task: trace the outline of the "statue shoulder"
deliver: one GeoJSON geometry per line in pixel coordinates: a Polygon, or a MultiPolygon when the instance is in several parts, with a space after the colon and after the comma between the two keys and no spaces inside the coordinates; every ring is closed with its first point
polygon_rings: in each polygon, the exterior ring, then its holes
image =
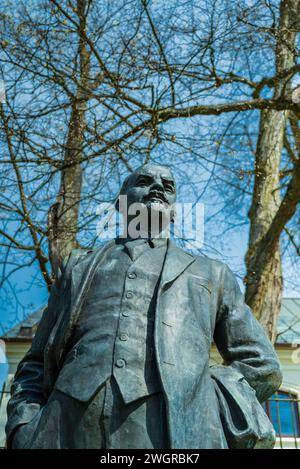
{"type": "Polygon", "coordinates": [[[78,262],[79,262],[83,259],[88,255],[92,254],[95,251],[92,249],[87,249],[89,248],[83,249],[84,248],[80,249],[73,249],[68,256],[65,257],[62,262],[60,268],[61,274],[66,274],[72,270],[78,262]]]}
{"type": "Polygon", "coordinates": [[[71,251],[68,262],[72,263],[76,263],[83,258],[84,258],[88,255],[92,254],[94,251],[94,249],[86,248],[82,248],[80,249],[75,249],[71,251]]]}
{"type": "Polygon", "coordinates": [[[208,277],[218,284],[221,284],[223,281],[224,275],[229,268],[225,263],[219,260],[211,258],[205,255],[201,254],[196,254],[198,255],[194,255],[195,261],[193,265],[192,269],[198,272],[203,273],[205,272],[208,277]]]}
{"type": "Polygon", "coordinates": [[[217,272],[223,271],[227,267],[225,263],[219,260],[211,258],[203,254],[198,254],[193,256],[196,260],[196,265],[201,265],[205,264],[212,270],[217,272]]]}
{"type": "Polygon", "coordinates": [[[103,252],[108,248],[114,244],[114,242],[112,241],[93,248],[89,248],[73,249],[70,253],[64,260],[62,264],[62,271],[71,271],[75,266],[76,265],[88,257],[92,257],[97,254],[101,252],[103,252]]]}

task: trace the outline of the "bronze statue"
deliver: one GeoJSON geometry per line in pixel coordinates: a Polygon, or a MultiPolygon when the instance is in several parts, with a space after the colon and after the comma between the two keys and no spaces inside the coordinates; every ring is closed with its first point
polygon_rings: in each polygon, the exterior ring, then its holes
{"type": "MultiPolygon", "coordinates": [[[[236,448],[273,447],[274,431],[260,404],[280,387],[281,375],[279,363],[270,341],[246,304],[235,277],[225,264],[202,256],[194,256],[184,251],[168,238],[152,236],[154,228],[149,221],[148,231],[138,238],[118,238],[92,251],[74,250],[63,264],[30,349],[19,365],[12,388],[12,396],[8,406],[7,445],[13,448],[145,448],[236,448]],[[224,360],[224,365],[209,367],[209,356],[213,339],[224,360]]],[[[129,176],[122,185],[121,194],[127,195],[127,204],[142,203],[149,211],[157,210],[165,221],[176,200],[175,182],[169,167],[146,164],[129,176]]],[[[158,232],[164,227],[160,221],[158,232]]]]}

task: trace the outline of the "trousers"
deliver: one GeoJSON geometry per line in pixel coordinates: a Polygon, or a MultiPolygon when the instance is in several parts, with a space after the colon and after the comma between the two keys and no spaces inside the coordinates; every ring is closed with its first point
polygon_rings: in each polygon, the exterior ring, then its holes
{"type": "Polygon", "coordinates": [[[81,402],[57,390],[52,392],[47,403],[34,418],[17,432],[13,444],[13,448],[44,449],[166,449],[169,445],[165,404],[163,394],[159,392],[142,398],[128,404],[124,403],[115,378],[111,377],[89,402],[81,402]]]}

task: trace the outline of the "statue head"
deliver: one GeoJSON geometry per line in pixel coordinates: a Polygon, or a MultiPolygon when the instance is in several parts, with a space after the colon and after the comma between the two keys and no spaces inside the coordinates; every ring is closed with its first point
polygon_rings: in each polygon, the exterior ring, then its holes
{"type": "Polygon", "coordinates": [[[139,207],[135,204],[140,204],[144,209],[144,211],[147,215],[148,231],[155,235],[154,232],[161,232],[169,223],[174,221],[174,210],[173,206],[176,200],[176,189],[175,180],[169,167],[164,165],[159,165],[148,163],[141,166],[127,177],[124,181],[121,188],[119,198],[116,204],[116,208],[122,213],[126,210],[127,219],[127,226],[134,217],[134,213],[130,213],[130,207],[139,207]],[[126,203],[120,203],[120,196],[126,196],[126,203]],[[159,220],[158,225],[154,226],[153,219],[159,220]]]}

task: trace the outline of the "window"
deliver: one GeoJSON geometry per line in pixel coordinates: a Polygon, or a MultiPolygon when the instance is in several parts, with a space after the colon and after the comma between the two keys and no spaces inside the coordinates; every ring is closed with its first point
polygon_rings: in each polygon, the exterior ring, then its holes
{"type": "Polygon", "coordinates": [[[300,435],[299,401],[299,399],[297,395],[291,392],[281,391],[277,391],[264,405],[265,409],[275,429],[277,436],[285,437],[299,437],[300,435]]]}
{"type": "Polygon", "coordinates": [[[20,328],[19,335],[23,337],[31,337],[32,333],[32,327],[26,326],[21,326],[20,328]]]}

